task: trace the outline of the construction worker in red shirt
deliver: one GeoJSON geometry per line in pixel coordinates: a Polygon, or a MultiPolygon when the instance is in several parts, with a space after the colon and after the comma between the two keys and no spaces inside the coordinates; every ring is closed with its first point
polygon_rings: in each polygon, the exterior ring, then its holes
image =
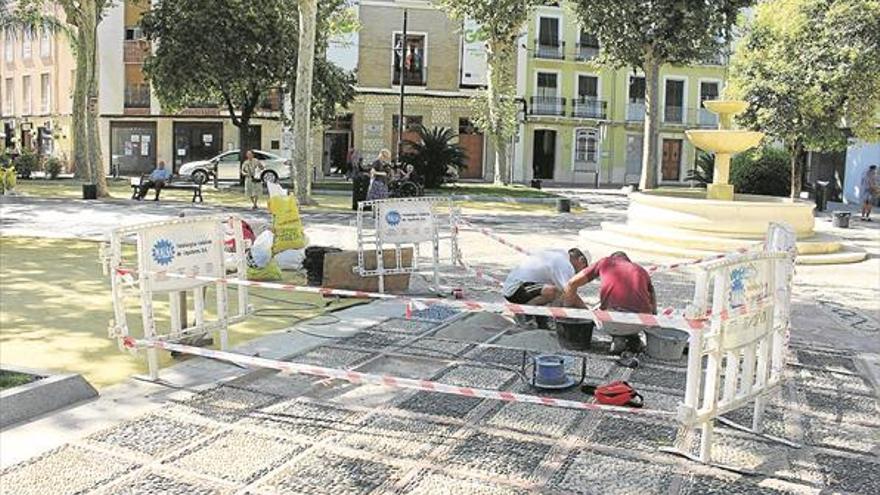
{"type": "MultiPolygon", "coordinates": [[[[656,314],[657,306],[654,288],[650,276],[645,269],[631,261],[624,252],[615,252],[609,256],[601,259],[574,275],[567,283],[563,293],[563,302],[567,307],[586,308],[584,301],[578,296],[577,289],[597,278],[601,278],[600,295],[600,309],[613,311],[656,314]]],[[[642,346],[640,334],[623,337],[613,336],[611,350],[612,354],[619,354],[626,350],[639,352],[642,346]]]]}

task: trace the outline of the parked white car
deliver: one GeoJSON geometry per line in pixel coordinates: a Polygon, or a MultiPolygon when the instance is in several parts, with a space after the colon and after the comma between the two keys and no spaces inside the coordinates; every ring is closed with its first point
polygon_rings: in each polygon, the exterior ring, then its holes
{"type": "MultiPolygon", "coordinates": [[[[191,161],[180,166],[178,173],[181,177],[190,177],[193,182],[204,185],[213,176],[216,169],[219,180],[239,180],[240,174],[240,158],[238,150],[230,150],[208,160],[191,161]]],[[[290,179],[290,161],[272,153],[254,149],[255,158],[261,161],[265,168],[261,176],[264,182],[275,182],[281,179],[290,179]]]]}

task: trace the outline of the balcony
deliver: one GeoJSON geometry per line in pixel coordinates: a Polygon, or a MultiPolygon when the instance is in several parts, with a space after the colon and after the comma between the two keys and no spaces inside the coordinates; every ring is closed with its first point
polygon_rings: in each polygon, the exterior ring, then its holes
{"type": "Polygon", "coordinates": [[[573,100],[573,107],[571,115],[576,118],[607,119],[607,102],[593,97],[581,97],[573,100]]]}
{"type": "Polygon", "coordinates": [[[536,115],[559,116],[565,116],[565,111],[566,99],[558,97],[547,97],[539,96],[530,98],[530,115],[536,115]]]}
{"type": "Polygon", "coordinates": [[[150,52],[150,44],[145,40],[126,40],[124,43],[124,52],[123,59],[125,64],[143,64],[145,59],[150,52]]]}
{"type": "Polygon", "coordinates": [[[589,45],[578,43],[576,47],[575,59],[580,62],[585,62],[589,61],[593,59],[599,55],[599,47],[596,45],[589,45]]]}
{"type": "Polygon", "coordinates": [[[125,86],[124,97],[124,108],[150,108],[150,84],[130,84],[125,86]]]}
{"type": "MultiPolygon", "coordinates": [[[[427,81],[427,71],[425,67],[420,70],[404,70],[404,83],[408,86],[425,86],[427,81]]],[[[400,85],[400,71],[395,67],[392,85],[400,85]]]]}
{"type": "Polygon", "coordinates": [[[626,117],[626,121],[633,122],[643,122],[645,119],[646,110],[646,106],[644,100],[632,100],[627,104],[626,117]]]}
{"type": "Polygon", "coordinates": [[[663,119],[664,123],[675,124],[682,124],[686,123],[685,114],[685,108],[681,106],[668,105],[663,108],[663,119]]]}
{"type": "Polygon", "coordinates": [[[563,42],[559,42],[547,44],[536,40],[535,44],[534,57],[536,58],[556,60],[564,60],[565,56],[564,57],[565,43],[563,42]]]}
{"type": "Polygon", "coordinates": [[[712,128],[717,127],[718,123],[718,115],[713,113],[708,110],[704,108],[698,109],[697,122],[700,127],[707,127],[712,128]]]}

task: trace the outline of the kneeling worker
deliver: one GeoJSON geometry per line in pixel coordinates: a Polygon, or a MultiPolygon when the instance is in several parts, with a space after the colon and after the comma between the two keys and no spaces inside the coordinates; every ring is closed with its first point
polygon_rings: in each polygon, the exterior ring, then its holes
{"type": "MultiPolygon", "coordinates": [[[[604,310],[639,313],[657,314],[656,296],[650,276],[645,269],[631,261],[624,252],[616,252],[600,260],[580,272],[570,279],[564,290],[563,299],[564,304],[570,307],[587,308],[584,302],[577,293],[578,288],[597,278],[601,278],[600,295],[600,308],[604,310]]],[[[613,336],[611,352],[618,355],[625,350],[637,351],[641,349],[640,334],[623,337],[613,336]]]]}
{"type": "MultiPolygon", "coordinates": [[[[532,305],[548,305],[561,296],[569,280],[575,273],[588,267],[590,259],[580,249],[572,248],[567,251],[560,249],[549,249],[534,253],[512,270],[509,274],[503,286],[502,293],[507,301],[515,304],[532,305]]],[[[547,317],[536,317],[539,328],[547,328],[547,317]]]]}

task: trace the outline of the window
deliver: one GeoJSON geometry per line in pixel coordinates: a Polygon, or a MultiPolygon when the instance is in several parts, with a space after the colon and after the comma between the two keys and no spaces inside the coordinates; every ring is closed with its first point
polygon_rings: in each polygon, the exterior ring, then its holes
{"type": "Polygon", "coordinates": [[[41,113],[46,114],[50,113],[51,101],[51,93],[50,74],[41,74],[41,113]]]}
{"type": "Polygon", "coordinates": [[[631,76],[629,86],[629,101],[632,103],[643,103],[645,99],[645,78],[641,76],[631,76]]]}
{"type": "Polygon", "coordinates": [[[598,133],[596,129],[577,129],[575,139],[575,160],[576,164],[581,163],[587,163],[594,164],[598,162],[598,133]]]}
{"type": "MultiPolygon", "coordinates": [[[[413,116],[407,115],[404,117],[405,127],[404,131],[409,132],[415,132],[418,126],[423,124],[423,116],[413,116]]],[[[399,127],[399,115],[394,115],[392,124],[393,128],[396,132],[399,127]]]]}
{"type": "Polygon", "coordinates": [[[583,75],[579,75],[578,78],[577,96],[581,98],[598,98],[598,77],[583,75]]]}
{"type": "Polygon", "coordinates": [[[701,107],[703,106],[702,103],[707,100],[717,100],[719,96],[719,82],[701,82],[700,87],[700,99],[701,107]]]}
{"type": "Polygon", "coordinates": [[[665,93],[664,116],[666,122],[670,122],[679,123],[683,122],[684,114],[684,81],[668,79],[665,83],[665,93]]]}
{"type": "Polygon", "coordinates": [[[643,149],[643,135],[628,134],[626,141],[626,164],[625,181],[627,184],[634,180],[638,180],[641,173],[643,149]]]}
{"type": "Polygon", "coordinates": [[[14,62],[14,57],[15,39],[11,31],[7,30],[5,33],[5,44],[4,48],[5,54],[5,62],[14,62]]]}
{"type": "Polygon", "coordinates": [[[6,78],[5,85],[4,114],[9,115],[14,114],[14,78],[6,78]]]}
{"type": "Polygon", "coordinates": [[[22,115],[30,115],[32,110],[31,106],[32,102],[31,85],[31,76],[23,76],[22,79],[22,115]]]}
{"type": "Polygon", "coordinates": [[[31,59],[32,55],[32,51],[33,31],[29,29],[26,29],[22,36],[22,58],[26,60],[31,59]]]}
{"type": "Polygon", "coordinates": [[[40,57],[46,58],[51,56],[51,40],[50,33],[46,30],[42,30],[40,38],[40,57]]]}
{"type": "Polygon", "coordinates": [[[135,41],[140,40],[144,38],[143,32],[140,26],[129,26],[125,28],[125,41],[135,41]]]}
{"type": "Polygon", "coordinates": [[[537,75],[537,96],[544,98],[553,98],[557,97],[557,90],[558,86],[557,82],[558,76],[554,73],[547,73],[539,72],[537,75]]]}
{"type": "Polygon", "coordinates": [[[598,38],[591,34],[581,30],[579,34],[576,56],[579,61],[588,61],[595,57],[599,54],[599,45],[598,38]]]}
{"type": "Polygon", "coordinates": [[[560,44],[559,27],[560,23],[558,18],[552,17],[541,17],[539,20],[539,30],[538,37],[540,45],[551,47],[558,47],[560,44]]]}
{"type": "Polygon", "coordinates": [[[425,35],[407,35],[406,43],[402,43],[402,34],[395,34],[394,39],[394,67],[393,84],[400,85],[401,59],[402,56],[403,74],[403,80],[406,85],[417,85],[421,86],[426,84],[426,42],[425,35]]]}

